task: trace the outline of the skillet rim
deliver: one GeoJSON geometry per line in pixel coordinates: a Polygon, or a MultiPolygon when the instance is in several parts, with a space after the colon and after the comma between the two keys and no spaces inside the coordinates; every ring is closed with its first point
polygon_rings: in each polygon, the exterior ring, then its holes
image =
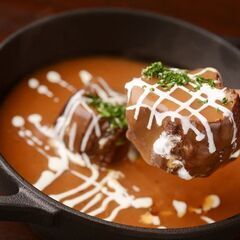
{"type": "MultiPolygon", "coordinates": [[[[49,197],[49,196],[37,189],[25,179],[7,162],[6,158],[4,158],[4,164],[10,173],[14,174],[15,179],[23,186],[40,198],[44,208],[45,201],[59,210],[82,218],[93,223],[102,225],[105,227],[109,227],[114,228],[120,231],[125,230],[132,234],[142,234],[142,236],[149,236],[154,234],[155,237],[159,236],[174,237],[188,237],[199,236],[198,234],[210,233],[210,234],[219,229],[234,225],[239,226],[240,228],[240,214],[231,217],[211,224],[206,224],[198,226],[182,228],[175,228],[159,229],[139,227],[126,225],[113,222],[109,222],[99,218],[91,216],[66,206],[63,204],[49,197]]],[[[99,8],[85,8],[67,11],[42,18],[24,26],[3,40],[0,44],[0,53],[6,46],[25,33],[36,27],[43,26],[62,18],[70,18],[76,15],[95,14],[112,14],[131,15],[137,17],[154,19],[157,21],[163,21],[167,23],[169,22],[173,24],[177,25],[181,28],[190,29],[193,33],[197,33],[207,38],[211,39],[215,42],[227,48],[240,58],[240,51],[234,46],[220,37],[204,29],[183,20],[147,11],[139,10],[135,10],[124,8],[101,7],[99,8]]]]}

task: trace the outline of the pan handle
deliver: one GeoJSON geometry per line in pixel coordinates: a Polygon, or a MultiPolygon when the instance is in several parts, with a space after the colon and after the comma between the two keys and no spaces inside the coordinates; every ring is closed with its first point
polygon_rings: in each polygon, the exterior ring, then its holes
{"type": "Polygon", "coordinates": [[[0,217],[0,221],[15,221],[31,223],[46,226],[51,226],[53,222],[55,216],[58,210],[50,203],[46,201],[40,192],[28,183],[15,172],[2,156],[0,156],[0,217]]]}

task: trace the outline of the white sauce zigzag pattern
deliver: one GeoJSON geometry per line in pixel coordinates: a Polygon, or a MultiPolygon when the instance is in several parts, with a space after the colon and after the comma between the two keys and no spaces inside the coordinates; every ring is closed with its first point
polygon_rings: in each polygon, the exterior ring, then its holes
{"type": "MultiPolygon", "coordinates": [[[[50,196],[68,206],[73,207],[87,200],[87,202],[80,211],[81,211],[93,216],[97,216],[105,211],[111,202],[115,202],[117,205],[105,220],[109,221],[113,221],[121,210],[132,207],[135,208],[148,208],[152,206],[152,198],[148,197],[137,198],[133,195],[129,194],[128,190],[118,181],[125,176],[121,172],[110,169],[105,169],[104,173],[99,166],[90,162],[89,156],[85,153],[80,154],[72,152],[76,135],[76,125],[72,125],[68,147],[63,140],[66,130],[70,123],[74,113],[79,104],[92,114],[92,120],[87,129],[81,145],[81,153],[85,150],[90,136],[94,130],[97,136],[101,136],[99,121],[100,117],[95,114],[87,105],[86,99],[83,95],[83,89],[73,95],[67,105],[63,114],[59,117],[55,126],[50,127],[42,124],[42,116],[38,114],[32,114],[28,116],[27,121],[34,130],[31,130],[26,127],[26,120],[20,116],[14,116],[12,120],[13,126],[17,128],[19,136],[30,146],[40,153],[48,162],[48,168],[41,173],[39,179],[35,182],[34,186],[40,190],[44,190],[62,176],[65,171],[68,171],[77,178],[81,179],[82,183],[78,186],[61,193],[50,196]],[[88,170],[90,174],[86,175],[70,168],[70,162],[88,170]],[[48,145],[33,134],[37,132],[47,139],[48,145]],[[54,149],[55,155],[51,155],[48,153],[50,149],[54,149]],[[99,179],[100,175],[105,173],[104,178],[99,179]],[[78,194],[78,196],[72,196],[78,194]]],[[[103,79],[100,78],[101,86],[96,84],[96,91],[106,99],[108,98],[111,102],[122,103],[126,100],[125,96],[119,94],[111,89],[103,79]]],[[[61,86],[71,92],[75,90],[74,87],[66,83],[57,72],[52,71],[47,74],[48,80],[61,86]]],[[[86,76],[91,77],[91,74],[84,70],[86,76]]]]}
{"type": "Polygon", "coordinates": [[[59,100],[59,98],[55,96],[54,95],[52,91],[50,90],[49,89],[46,85],[43,85],[39,83],[38,79],[34,78],[32,78],[28,80],[28,84],[29,88],[30,88],[37,91],[38,94],[46,96],[53,99],[54,102],[58,102],[59,100]]]}
{"type": "MultiPolygon", "coordinates": [[[[127,108],[128,111],[135,111],[134,115],[134,119],[137,120],[139,113],[141,107],[150,109],[150,113],[149,120],[147,126],[150,130],[154,119],[155,119],[157,124],[161,126],[165,118],[171,117],[171,122],[178,118],[181,122],[184,134],[187,134],[190,129],[193,130],[196,135],[196,140],[201,141],[207,136],[209,147],[209,153],[215,153],[216,149],[212,132],[208,121],[200,112],[209,106],[217,108],[222,112],[224,116],[229,118],[233,125],[234,132],[232,140],[232,145],[236,140],[237,132],[237,128],[234,119],[233,114],[230,110],[216,102],[217,100],[222,101],[223,98],[226,97],[225,92],[225,88],[221,89],[213,88],[206,84],[203,84],[199,91],[190,91],[185,87],[176,85],[168,91],[164,91],[158,88],[158,84],[153,85],[148,83],[144,81],[140,78],[135,78],[131,81],[124,85],[128,92],[128,101],[130,98],[133,87],[138,87],[143,89],[143,92],[139,98],[136,104],[132,105],[127,108]],[[171,111],[157,112],[157,106],[165,99],[169,100],[175,103],[179,106],[175,111],[171,111]],[[179,88],[191,95],[191,98],[185,102],[182,102],[170,95],[179,88]],[[158,99],[152,107],[142,103],[150,92],[156,94],[158,97],[158,99]],[[206,135],[200,132],[190,120],[190,116],[196,116],[200,121],[204,127],[206,132],[206,135]],[[194,109],[190,106],[194,101],[198,99],[203,101],[207,99],[202,96],[203,94],[207,96],[208,102],[204,104],[198,109],[194,109]],[[189,116],[183,116],[179,113],[184,109],[188,110],[192,114],[189,116]]],[[[195,74],[187,74],[192,78],[193,76],[200,75],[207,71],[213,71],[212,68],[207,68],[195,74]]]]}

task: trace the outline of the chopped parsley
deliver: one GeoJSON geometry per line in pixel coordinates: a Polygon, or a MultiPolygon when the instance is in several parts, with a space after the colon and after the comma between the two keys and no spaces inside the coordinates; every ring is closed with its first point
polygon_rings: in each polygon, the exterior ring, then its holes
{"type": "Polygon", "coordinates": [[[107,119],[110,125],[111,129],[113,129],[113,130],[118,128],[122,129],[127,128],[127,121],[125,115],[125,111],[126,107],[124,105],[120,105],[108,103],[103,101],[100,97],[94,96],[88,96],[89,100],[89,105],[95,108],[96,110],[102,117],[107,119]]]}
{"type": "Polygon", "coordinates": [[[174,70],[168,67],[167,67],[160,62],[154,62],[149,66],[144,69],[143,68],[142,75],[148,79],[155,78],[157,79],[157,82],[159,86],[166,90],[170,89],[175,85],[181,86],[186,85],[191,82],[195,89],[198,90],[202,87],[203,84],[207,84],[212,87],[215,87],[215,81],[212,79],[208,79],[201,76],[196,76],[193,78],[189,77],[189,75],[185,72],[187,71],[176,69],[178,70],[174,70]]]}
{"type": "Polygon", "coordinates": [[[156,90],[152,87],[151,86],[150,91],[154,91],[156,90]]]}
{"type": "Polygon", "coordinates": [[[224,105],[228,103],[228,100],[225,96],[222,100],[222,102],[224,105]]]}

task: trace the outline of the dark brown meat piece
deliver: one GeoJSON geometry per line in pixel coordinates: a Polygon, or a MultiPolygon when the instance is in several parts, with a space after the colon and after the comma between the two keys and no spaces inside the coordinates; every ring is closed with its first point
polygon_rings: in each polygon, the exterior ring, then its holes
{"type": "Polygon", "coordinates": [[[164,90],[158,86],[154,86],[157,80],[151,79],[137,78],[126,84],[128,92],[127,114],[128,126],[127,137],[133,143],[144,159],[149,164],[163,169],[184,179],[190,179],[194,177],[204,177],[209,175],[221,166],[233,160],[237,155],[238,150],[240,146],[240,103],[238,94],[233,90],[223,88],[219,73],[211,68],[207,68],[189,72],[190,75],[198,74],[206,79],[211,79],[215,80],[216,85],[213,89],[205,83],[201,89],[197,91],[190,86],[175,86],[170,90],[164,90]]]}
{"type": "Polygon", "coordinates": [[[129,143],[125,136],[126,134],[126,127],[122,128],[112,128],[108,118],[101,116],[98,112],[95,107],[90,104],[92,97],[99,97],[104,101],[108,101],[112,104],[122,104],[126,101],[124,96],[110,89],[108,85],[103,80],[99,81],[98,79],[93,79],[87,83],[86,87],[73,95],[69,100],[61,116],[56,124],[59,133],[59,137],[63,139],[67,147],[73,152],[86,153],[91,159],[103,164],[107,164],[116,161],[125,157],[128,151],[129,143]]]}

